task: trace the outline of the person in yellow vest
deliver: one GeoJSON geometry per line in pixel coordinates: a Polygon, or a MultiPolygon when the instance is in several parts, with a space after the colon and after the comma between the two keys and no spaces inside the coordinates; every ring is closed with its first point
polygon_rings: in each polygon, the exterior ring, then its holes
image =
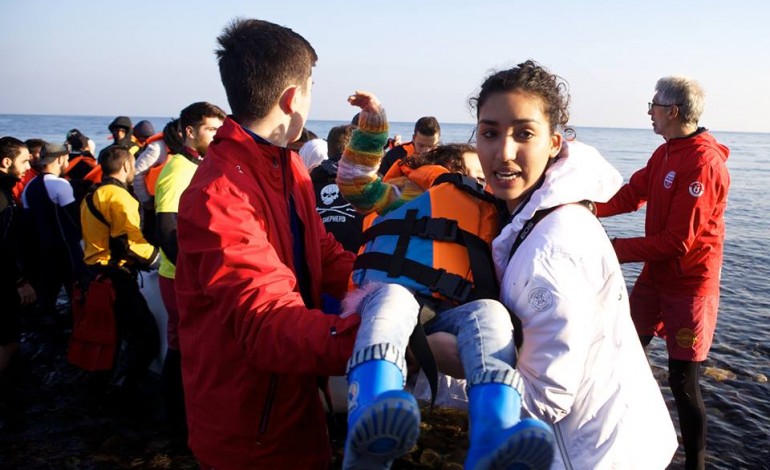
{"type": "Polygon", "coordinates": [[[129,193],[128,188],[133,180],[135,172],[133,155],[123,147],[112,146],[103,151],[101,165],[103,173],[102,183],[92,192],[86,195],[80,207],[80,215],[84,245],[85,262],[92,276],[103,275],[111,280],[115,293],[114,311],[119,349],[108,386],[107,392],[118,400],[136,398],[134,391],[159,351],[159,336],[154,317],[137,284],[138,270],[151,269],[159,263],[159,250],[146,241],[140,230],[139,209],[138,201],[129,193]]]}
{"type": "Polygon", "coordinates": [[[177,330],[179,319],[174,283],[177,252],[177,226],[176,219],[181,195],[188,186],[199,164],[205,156],[207,149],[219,127],[223,124],[226,114],[221,108],[206,102],[195,102],[180,112],[179,124],[184,136],[184,145],[179,153],[170,155],[159,175],[155,187],[155,202],[156,224],[161,251],[161,262],[159,270],[159,284],[161,296],[168,313],[168,323],[167,332],[168,348],[163,367],[162,376],[164,400],[166,404],[167,418],[174,429],[184,432],[186,428],[181,373],[180,349],[177,330]]]}

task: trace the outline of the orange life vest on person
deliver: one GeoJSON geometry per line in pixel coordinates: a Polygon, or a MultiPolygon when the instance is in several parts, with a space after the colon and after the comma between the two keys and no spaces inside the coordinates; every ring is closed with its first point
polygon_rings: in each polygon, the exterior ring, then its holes
{"type": "Polygon", "coordinates": [[[72,178],[71,171],[80,165],[85,165],[89,169],[83,177],[84,178],[88,176],[93,169],[98,165],[95,159],[91,156],[85,156],[81,155],[70,160],[64,174],[66,179],[71,180],[72,178]]]}
{"type": "Polygon", "coordinates": [[[424,298],[433,298],[446,304],[455,305],[481,298],[498,298],[497,283],[490,248],[491,240],[499,233],[500,207],[498,202],[472,179],[455,173],[445,173],[436,178],[429,190],[394,210],[374,219],[362,235],[362,247],[356,260],[351,280],[356,287],[369,282],[399,283],[424,298]]]}
{"type": "Polygon", "coordinates": [[[145,177],[145,183],[147,192],[150,196],[155,197],[156,191],[156,185],[160,174],[165,165],[169,160],[170,155],[166,160],[158,164],[151,166],[147,171],[145,177]]]}
{"type": "Polygon", "coordinates": [[[84,178],[84,180],[88,180],[95,184],[100,184],[103,176],[102,166],[97,164],[84,178]]]}

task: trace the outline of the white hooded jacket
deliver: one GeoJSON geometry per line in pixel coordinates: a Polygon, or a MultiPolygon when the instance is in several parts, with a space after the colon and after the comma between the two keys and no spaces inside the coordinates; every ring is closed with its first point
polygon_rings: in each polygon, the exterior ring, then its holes
{"type": "Polygon", "coordinates": [[[653,377],[630,316],[627,289],[615,252],[600,222],[580,201],[606,201],[618,191],[623,178],[592,146],[570,141],[547,171],[544,181],[493,242],[493,254],[501,285],[501,300],[522,322],[523,341],[516,364],[525,384],[524,408],[535,417],[553,425],[558,447],[552,468],[581,469],[663,469],[669,464],[678,445],[674,428],[658,385],[653,377]],[[561,206],[537,223],[509,261],[511,246],[526,222],[539,210],[561,206]]]}

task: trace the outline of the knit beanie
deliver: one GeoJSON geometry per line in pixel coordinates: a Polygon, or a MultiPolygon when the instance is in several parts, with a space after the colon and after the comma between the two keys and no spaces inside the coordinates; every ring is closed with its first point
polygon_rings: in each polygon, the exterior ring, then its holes
{"type": "Polygon", "coordinates": [[[140,120],[135,126],[133,130],[133,135],[141,140],[145,140],[155,134],[155,131],[152,123],[146,120],[140,120]]]}

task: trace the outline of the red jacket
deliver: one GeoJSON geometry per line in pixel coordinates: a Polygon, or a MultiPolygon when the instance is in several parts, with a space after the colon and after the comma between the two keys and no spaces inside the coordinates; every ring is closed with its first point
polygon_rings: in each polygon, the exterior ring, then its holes
{"type": "Polygon", "coordinates": [[[315,378],[321,375],[342,375],[352,350],[359,317],[355,315],[344,319],[305,307],[296,284],[289,211],[289,193],[293,196],[304,230],[305,254],[314,302],[319,306],[321,291],[342,298],[355,256],[345,250],[325,231],[315,208],[315,197],[310,178],[297,154],[269,144],[259,144],[229,117],[219,131],[180,201],[178,216],[178,246],[176,286],[180,315],[179,331],[190,446],[199,460],[220,470],[266,468],[327,468],[331,454],[324,413],[315,378]]]}
{"type": "Polygon", "coordinates": [[[730,149],[715,140],[705,129],[699,129],[693,136],[671,139],[656,150],[645,167],[637,171],[625,185],[606,204],[597,204],[597,214],[601,217],[634,211],[646,204],[645,236],[617,240],[613,243],[620,262],[646,262],[639,278],[650,283],[661,291],[689,295],[709,295],[718,293],[722,265],[725,228],[724,217],[730,180],[726,164],[730,149]]]}

